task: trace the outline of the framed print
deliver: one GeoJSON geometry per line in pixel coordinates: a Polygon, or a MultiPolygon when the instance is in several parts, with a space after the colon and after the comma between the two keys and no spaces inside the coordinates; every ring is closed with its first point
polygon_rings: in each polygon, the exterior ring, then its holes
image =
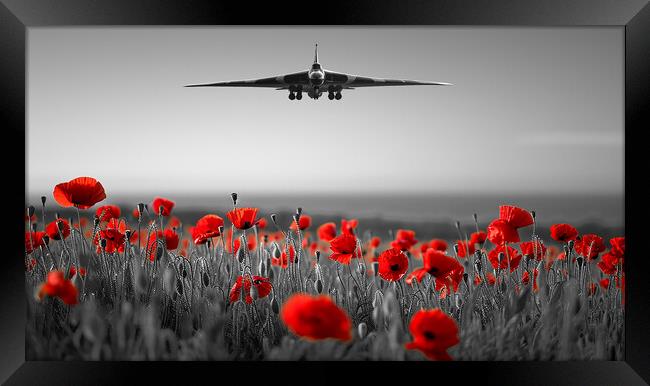
{"type": "Polygon", "coordinates": [[[3,123],[9,138],[4,163],[15,176],[7,178],[7,268],[3,273],[2,379],[8,384],[78,384],[137,381],[175,383],[222,373],[330,375],[334,380],[346,373],[366,382],[385,373],[458,375],[463,381],[508,384],[644,385],[649,381],[646,260],[642,257],[644,202],[638,203],[645,173],[630,171],[643,164],[642,133],[647,126],[650,7],[644,2],[482,2],[364,2],[254,7],[220,2],[70,2],[4,0],[1,8],[3,123]],[[24,182],[24,206],[19,204],[17,181],[24,182]]]}

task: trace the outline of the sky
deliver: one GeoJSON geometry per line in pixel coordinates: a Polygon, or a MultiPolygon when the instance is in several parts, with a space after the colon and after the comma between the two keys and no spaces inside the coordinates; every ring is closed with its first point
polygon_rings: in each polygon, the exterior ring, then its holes
{"type": "Polygon", "coordinates": [[[28,32],[28,80],[26,170],[28,196],[50,193],[56,184],[85,174],[99,179],[109,193],[125,195],[145,192],[164,195],[224,192],[283,194],[374,193],[519,193],[622,194],[624,177],[623,28],[614,27],[582,28],[331,27],[321,28],[237,27],[147,28],[29,27],[28,32]],[[372,88],[343,91],[343,100],[288,100],[286,91],[243,88],[183,88],[187,84],[258,78],[305,70],[312,64],[314,43],[319,43],[320,62],[326,70],[376,77],[448,82],[455,85],[372,88]]]}

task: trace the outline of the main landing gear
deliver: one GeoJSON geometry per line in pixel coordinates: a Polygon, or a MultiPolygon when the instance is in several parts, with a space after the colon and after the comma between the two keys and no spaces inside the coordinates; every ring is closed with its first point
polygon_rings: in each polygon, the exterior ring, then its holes
{"type": "Polygon", "coordinates": [[[331,92],[329,92],[328,95],[328,99],[330,100],[337,99],[335,100],[339,100],[343,97],[342,96],[341,92],[335,92],[337,93],[331,92]]]}
{"type": "Polygon", "coordinates": [[[291,100],[296,100],[294,99],[301,100],[302,98],[302,91],[298,91],[295,93],[292,91],[290,91],[288,98],[291,100]]]}

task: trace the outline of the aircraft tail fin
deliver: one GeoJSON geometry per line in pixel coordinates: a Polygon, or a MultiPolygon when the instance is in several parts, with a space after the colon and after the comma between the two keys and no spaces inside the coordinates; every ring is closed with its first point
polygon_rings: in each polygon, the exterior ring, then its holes
{"type": "Polygon", "coordinates": [[[315,50],[314,63],[318,63],[319,62],[318,55],[318,45],[316,42],[315,46],[315,50]]]}

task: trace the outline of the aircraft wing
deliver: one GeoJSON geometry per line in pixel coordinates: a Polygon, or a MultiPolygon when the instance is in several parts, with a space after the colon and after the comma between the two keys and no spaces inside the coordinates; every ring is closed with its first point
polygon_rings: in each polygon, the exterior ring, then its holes
{"type": "Polygon", "coordinates": [[[375,87],[382,86],[396,86],[419,85],[452,85],[451,83],[439,82],[426,82],[411,80],[389,79],[365,77],[361,76],[326,71],[325,76],[325,81],[326,85],[339,85],[345,88],[375,87]]]}
{"type": "Polygon", "coordinates": [[[230,81],[202,84],[195,84],[187,85],[184,87],[266,87],[279,89],[283,89],[287,88],[291,85],[309,85],[309,80],[307,71],[300,72],[272,77],[257,79],[234,81],[230,81]]]}

